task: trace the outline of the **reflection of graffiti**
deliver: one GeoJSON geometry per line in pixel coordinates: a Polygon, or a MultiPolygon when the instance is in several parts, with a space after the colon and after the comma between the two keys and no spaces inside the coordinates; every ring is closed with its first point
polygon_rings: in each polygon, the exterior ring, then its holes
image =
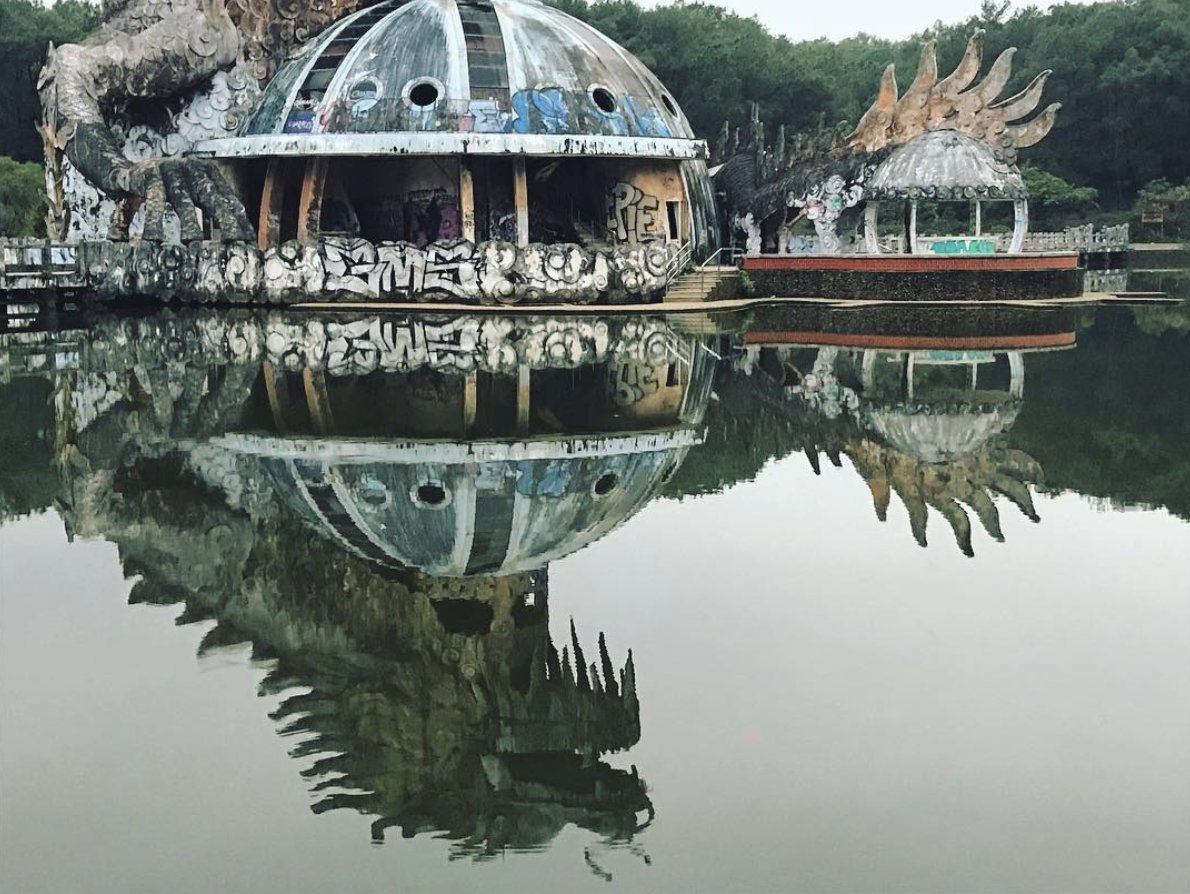
{"type": "Polygon", "coordinates": [[[666,367],[655,367],[639,363],[629,362],[619,366],[614,377],[609,380],[608,385],[611,398],[617,406],[632,406],[648,395],[659,391],[666,367]]]}
{"type": "Polygon", "coordinates": [[[608,216],[608,227],[613,239],[620,242],[644,242],[663,238],[658,219],[659,202],[656,197],[648,195],[630,183],[618,182],[609,191],[607,200],[608,216]]]}
{"type": "Polygon", "coordinates": [[[625,368],[639,371],[627,374],[626,386],[642,396],[658,389],[660,380],[654,370],[664,361],[672,335],[663,322],[652,320],[611,321],[603,319],[550,318],[462,317],[433,322],[415,318],[367,317],[347,322],[311,321],[301,324],[275,318],[268,325],[265,346],[268,358],[279,367],[294,371],[304,368],[324,369],[331,375],[367,374],[374,371],[407,372],[425,368],[443,372],[463,372],[475,369],[510,375],[523,365],[535,369],[568,369],[615,360],[625,368]]]}
{"type": "Polygon", "coordinates": [[[144,296],[203,303],[283,303],[334,298],[432,300],[444,298],[478,304],[547,302],[584,303],[646,297],[663,288],[666,269],[677,247],[660,243],[620,247],[609,256],[568,243],[532,244],[520,249],[510,242],[437,241],[421,248],[408,242],[372,243],[359,238],[325,237],[316,244],[285,243],[262,251],[246,243],[195,242],[185,246],[148,243],[85,242],[69,245],[0,240],[0,289],[11,291],[89,291],[105,297],[144,296]]]}

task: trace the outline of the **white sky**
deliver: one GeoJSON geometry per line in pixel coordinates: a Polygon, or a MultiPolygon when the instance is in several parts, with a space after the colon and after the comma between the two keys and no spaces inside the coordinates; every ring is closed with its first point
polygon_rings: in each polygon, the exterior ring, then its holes
{"type": "MultiPolygon", "coordinates": [[[[711,0],[716,4],[744,16],[755,16],[771,30],[797,40],[825,37],[839,39],[863,32],[890,39],[904,38],[925,29],[939,20],[950,23],[962,21],[979,11],[981,0],[915,0],[908,2],[893,0],[843,0],[839,2],[797,2],[793,0],[711,0]]],[[[1035,2],[1014,2],[1009,11],[1028,6],[1037,6],[1044,9],[1058,4],[1049,0],[1035,0],[1035,2]]],[[[662,0],[639,0],[646,6],[662,5],[662,0]]]]}

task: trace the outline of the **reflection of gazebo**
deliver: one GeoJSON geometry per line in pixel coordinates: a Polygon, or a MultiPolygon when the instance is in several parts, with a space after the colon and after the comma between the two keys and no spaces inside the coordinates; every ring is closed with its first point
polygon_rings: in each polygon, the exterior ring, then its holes
{"type": "MultiPolygon", "coordinates": [[[[1014,229],[1010,252],[1022,251],[1028,220],[1026,187],[1016,165],[999,160],[985,142],[955,130],[940,130],[926,133],[899,147],[878,167],[865,187],[865,239],[867,252],[880,252],[877,233],[878,209],[880,201],[908,202],[906,233],[909,253],[918,254],[917,213],[919,201],[973,203],[975,212],[974,236],[982,236],[981,204],[986,201],[1012,201],[1014,206],[1014,229]]],[[[990,253],[993,249],[989,243],[973,246],[969,243],[955,247],[966,253],[990,253]]]]}

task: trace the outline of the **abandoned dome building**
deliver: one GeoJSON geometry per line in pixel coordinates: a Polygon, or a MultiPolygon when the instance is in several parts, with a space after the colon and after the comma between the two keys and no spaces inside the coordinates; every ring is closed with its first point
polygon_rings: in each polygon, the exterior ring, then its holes
{"type": "Polygon", "coordinates": [[[975,32],[953,73],[940,78],[933,41],[924,46],[916,77],[902,96],[890,65],[874,102],[849,135],[835,130],[768,146],[755,106],[749,126],[717,140],[713,167],[674,95],[637,58],[587,24],[538,0],[345,0],[307,5],[285,0],[200,0],[196,8],[134,0],[111,8],[95,34],[52,51],[40,76],[51,242],[20,240],[0,246],[0,284],[8,291],[240,304],[339,301],[493,304],[701,304],[716,297],[1000,299],[1077,296],[1083,293],[1082,238],[1028,233],[1027,189],[1016,166],[1017,152],[1042,140],[1053,126],[1060,103],[1037,112],[1049,70],[1006,99],[1014,49],[1004,49],[983,76],[983,32],[975,32]],[[920,202],[970,205],[975,235],[919,235],[917,209],[920,202]],[[1013,205],[1012,236],[985,231],[981,209],[990,202],[1013,205]],[[878,213],[902,208],[905,232],[880,234],[878,213]]]}
{"type": "Polygon", "coordinates": [[[591,27],[538,1],[389,0],[347,16],[299,49],[274,75],[237,135],[197,143],[192,153],[218,160],[257,227],[259,248],[328,243],[323,255],[341,290],[379,295],[418,290],[405,276],[385,276],[382,267],[449,267],[459,279],[429,284],[503,302],[546,293],[572,300],[593,300],[602,294],[645,295],[656,290],[681,247],[700,253],[716,241],[718,227],[702,141],[697,139],[674,98],[640,61],[591,27]]]}

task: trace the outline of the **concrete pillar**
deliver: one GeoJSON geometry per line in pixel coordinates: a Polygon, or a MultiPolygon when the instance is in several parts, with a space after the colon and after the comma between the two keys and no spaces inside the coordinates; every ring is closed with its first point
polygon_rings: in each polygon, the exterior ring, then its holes
{"type": "Polygon", "coordinates": [[[529,230],[528,189],[526,165],[526,160],[522,155],[513,159],[514,183],[514,202],[516,217],[517,247],[523,248],[529,245],[529,230]]]}
{"type": "Polygon", "coordinates": [[[460,161],[459,195],[461,219],[462,238],[473,243],[476,242],[475,196],[474,179],[470,159],[463,157],[460,161]]]}
{"type": "Polygon", "coordinates": [[[861,380],[864,390],[870,395],[874,388],[875,368],[877,361],[877,352],[872,349],[865,349],[862,359],[862,371],[861,380]]]}

